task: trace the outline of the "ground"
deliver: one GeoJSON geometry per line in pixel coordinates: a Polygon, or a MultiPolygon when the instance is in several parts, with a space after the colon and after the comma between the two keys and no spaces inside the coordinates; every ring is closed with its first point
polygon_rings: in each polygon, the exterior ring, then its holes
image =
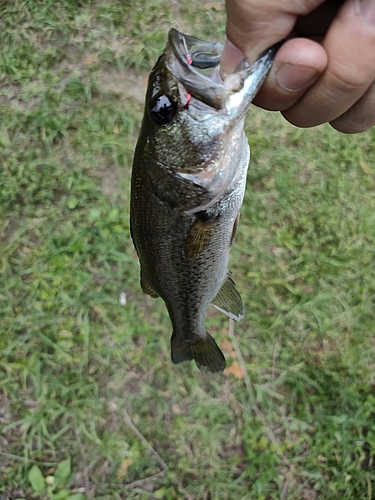
{"type": "Polygon", "coordinates": [[[163,303],[142,294],[139,283],[139,266],[129,233],[129,187],[132,157],[141,119],[147,75],[164,46],[168,29],[175,20],[184,31],[206,39],[224,39],[225,17],[223,2],[75,1],[11,0],[0,5],[0,117],[0,493],[4,500],[163,499],[225,500],[318,499],[375,499],[374,368],[375,229],[374,130],[355,136],[343,136],[326,126],[310,130],[295,129],[276,114],[253,108],[248,113],[246,129],[253,152],[237,241],[231,254],[231,270],[245,303],[245,320],[230,333],[226,317],[210,308],[206,326],[225,353],[229,367],[221,376],[202,373],[192,364],[174,366],[170,360],[170,323],[163,303]],[[127,297],[125,306],[118,301],[121,292],[127,297]]]}

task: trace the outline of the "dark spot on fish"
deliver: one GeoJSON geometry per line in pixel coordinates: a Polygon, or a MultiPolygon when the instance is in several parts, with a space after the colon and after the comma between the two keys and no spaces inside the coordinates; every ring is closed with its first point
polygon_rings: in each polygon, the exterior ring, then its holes
{"type": "Polygon", "coordinates": [[[172,121],[176,114],[178,107],[176,102],[166,95],[163,94],[156,97],[151,101],[150,106],[150,115],[152,119],[156,124],[160,126],[164,126],[168,125],[172,121]]]}
{"type": "Polygon", "coordinates": [[[195,214],[198,219],[202,221],[207,223],[211,223],[217,220],[219,216],[219,215],[211,213],[210,213],[207,211],[200,211],[195,214]]]}

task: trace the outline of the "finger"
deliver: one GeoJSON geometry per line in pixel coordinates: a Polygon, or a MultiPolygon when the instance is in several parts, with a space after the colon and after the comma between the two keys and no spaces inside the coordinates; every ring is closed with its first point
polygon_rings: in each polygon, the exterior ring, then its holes
{"type": "Polygon", "coordinates": [[[284,117],[294,125],[302,127],[312,127],[328,121],[333,121],[348,111],[365,93],[375,79],[375,2],[371,0],[347,0],[334,19],[324,40],[323,46],[328,56],[328,65],[326,70],[319,80],[292,106],[283,112],[284,117]]]}
{"type": "Polygon", "coordinates": [[[300,38],[293,38],[283,44],[276,55],[273,66],[264,84],[254,100],[254,104],[268,110],[277,111],[285,110],[297,102],[310,86],[314,84],[325,69],[327,65],[327,55],[321,45],[311,40],[300,38]]]}
{"type": "Polygon", "coordinates": [[[327,0],[307,16],[300,16],[297,20],[294,29],[298,35],[303,37],[314,38],[318,35],[324,36],[328,30],[331,23],[343,3],[345,3],[345,0],[327,0]]]}
{"type": "Polygon", "coordinates": [[[360,133],[374,126],[375,124],[375,83],[373,83],[363,96],[345,113],[336,119],[330,122],[331,126],[340,132],[350,134],[360,133]]]}
{"type": "Polygon", "coordinates": [[[224,49],[221,63],[223,71],[228,74],[232,72],[236,66],[228,55],[234,45],[238,48],[249,60],[253,61],[265,50],[274,44],[286,38],[291,32],[298,16],[306,15],[325,2],[322,0],[301,0],[292,2],[292,8],[290,0],[226,0],[227,18],[227,38],[232,44],[226,44],[224,49]]]}
{"type": "Polygon", "coordinates": [[[246,57],[244,53],[233,44],[227,39],[226,39],[220,61],[220,69],[222,77],[224,77],[229,74],[233,73],[235,69],[242,60],[246,57]]]}

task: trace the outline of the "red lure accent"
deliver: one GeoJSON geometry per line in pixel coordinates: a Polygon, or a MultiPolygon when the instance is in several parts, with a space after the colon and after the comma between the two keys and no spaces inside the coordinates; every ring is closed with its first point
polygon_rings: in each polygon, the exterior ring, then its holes
{"type": "MultiPolygon", "coordinates": [[[[185,38],[182,36],[180,37],[184,46],[186,54],[186,60],[189,65],[191,65],[193,61],[189,53],[185,38]]],[[[184,110],[188,109],[189,103],[191,99],[191,95],[188,91],[187,96],[187,100],[184,106],[183,107],[184,110]]]]}
{"type": "MultiPolygon", "coordinates": [[[[187,100],[183,108],[184,110],[188,109],[189,104],[191,97],[191,95],[188,91],[187,96],[187,100]]],[[[189,53],[187,53],[186,58],[188,64],[191,65],[192,63],[192,59],[189,53]]]]}
{"type": "Polygon", "coordinates": [[[191,95],[188,91],[187,96],[187,100],[184,106],[183,107],[184,110],[188,109],[189,103],[191,99],[191,95]]]}

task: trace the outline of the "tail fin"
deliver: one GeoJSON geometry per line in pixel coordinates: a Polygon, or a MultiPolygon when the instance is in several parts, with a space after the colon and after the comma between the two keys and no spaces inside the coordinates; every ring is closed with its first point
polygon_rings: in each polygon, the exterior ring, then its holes
{"type": "Polygon", "coordinates": [[[198,367],[202,370],[206,370],[212,372],[224,371],[226,364],[225,357],[213,338],[206,331],[206,337],[195,337],[195,338],[183,341],[178,340],[174,334],[172,335],[171,342],[171,352],[172,362],[176,364],[185,361],[194,359],[198,367]]]}

